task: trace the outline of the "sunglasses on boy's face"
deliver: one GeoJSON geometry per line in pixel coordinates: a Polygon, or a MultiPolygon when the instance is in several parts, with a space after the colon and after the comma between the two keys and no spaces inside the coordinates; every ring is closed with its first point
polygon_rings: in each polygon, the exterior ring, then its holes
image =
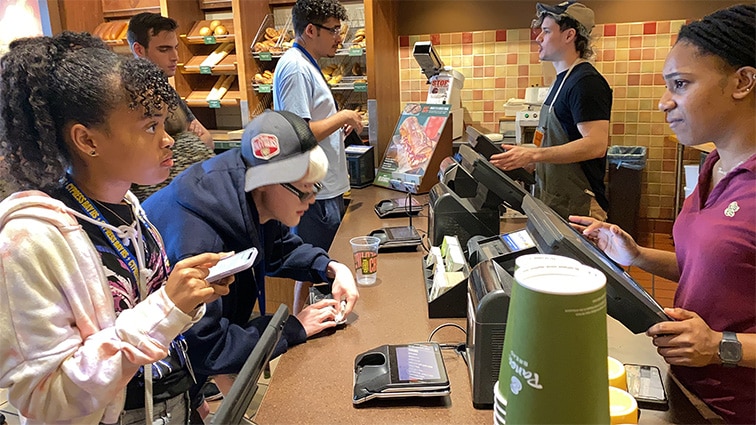
{"type": "Polygon", "coordinates": [[[300,201],[304,202],[310,199],[315,196],[322,190],[323,186],[320,182],[313,184],[312,191],[308,192],[304,192],[300,190],[291,184],[289,183],[281,183],[281,187],[282,186],[298,197],[300,201]]]}

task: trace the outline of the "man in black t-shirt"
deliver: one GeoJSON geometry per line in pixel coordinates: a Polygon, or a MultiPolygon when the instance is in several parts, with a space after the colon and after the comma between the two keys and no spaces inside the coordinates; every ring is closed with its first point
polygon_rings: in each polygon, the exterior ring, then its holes
{"type": "Polygon", "coordinates": [[[612,99],[612,92],[606,80],[587,60],[592,54],[590,33],[594,25],[594,15],[592,10],[579,3],[569,1],[553,6],[537,3],[538,16],[533,25],[542,29],[536,40],[539,45],[539,59],[553,63],[558,75],[551,88],[540,113],[539,125],[534,138],[537,149],[523,146],[503,146],[506,152],[491,156],[491,162],[504,171],[535,165],[536,177],[535,195],[565,218],[569,215],[589,215],[605,221],[608,202],[605,193],[604,179],[612,99]]]}

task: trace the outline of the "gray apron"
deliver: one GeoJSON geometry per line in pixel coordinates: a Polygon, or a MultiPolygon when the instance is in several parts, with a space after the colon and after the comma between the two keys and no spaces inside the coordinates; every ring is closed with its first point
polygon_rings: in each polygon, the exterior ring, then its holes
{"type": "MultiPolygon", "coordinates": [[[[589,182],[579,163],[562,164],[544,163],[536,163],[536,182],[534,195],[564,218],[571,214],[588,216],[590,212],[591,199],[593,193],[589,182]]],[[[578,60],[569,68],[556,93],[550,105],[543,105],[540,112],[538,131],[542,133],[541,147],[559,146],[570,142],[569,136],[562,126],[553,110],[554,105],[566,80],[575,66],[584,61],[578,60]]]]}

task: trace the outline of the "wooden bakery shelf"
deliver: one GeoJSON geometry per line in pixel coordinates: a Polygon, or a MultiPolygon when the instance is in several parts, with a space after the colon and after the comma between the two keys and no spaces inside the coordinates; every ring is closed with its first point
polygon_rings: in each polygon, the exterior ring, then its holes
{"type": "MultiPolygon", "coordinates": [[[[236,74],[238,73],[237,66],[237,54],[229,54],[216,65],[210,68],[212,75],[221,75],[236,74]]],[[[181,72],[185,74],[194,74],[203,73],[200,67],[204,60],[207,59],[208,55],[198,55],[191,58],[183,66],[181,72]]]]}
{"type": "MultiPolygon", "coordinates": [[[[189,107],[208,107],[209,103],[206,99],[210,92],[210,90],[199,90],[193,91],[184,99],[189,107]]],[[[240,104],[241,94],[239,90],[229,90],[220,100],[220,106],[237,106],[240,104]]]]}
{"type": "Polygon", "coordinates": [[[195,36],[181,35],[180,37],[184,40],[185,44],[221,44],[227,42],[235,42],[235,34],[231,33],[221,36],[213,36],[215,40],[215,43],[208,43],[205,36],[195,36]]]}
{"type": "Polygon", "coordinates": [[[234,42],[235,38],[235,33],[233,20],[227,19],[219,20],[226,29],[228,34],[222,35],[218,35],[206,36],[200,35],[200,29],[203,27],[209,27],[212,20],[203,20],[197,21],[185,35],[182,34],[181,37],[186,44],[220,44],[226,42],[234,42]],[[212,43],[213,39],[216,43],[212,43]]]}

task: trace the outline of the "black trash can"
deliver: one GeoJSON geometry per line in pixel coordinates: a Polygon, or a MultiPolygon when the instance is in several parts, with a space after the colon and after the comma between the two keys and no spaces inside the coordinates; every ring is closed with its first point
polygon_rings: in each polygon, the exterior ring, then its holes
{"type": "Polygon", "coordinates": [[[616,224],[637,240],[638,234],[638,223],[641,193],[642,171],[646,167],[647,148],[643,146],[610,146],[607,152],[608,166],[609,170],[608,177],[608,187],[609,209],[607,213],[609,222],[616,224]]]}

